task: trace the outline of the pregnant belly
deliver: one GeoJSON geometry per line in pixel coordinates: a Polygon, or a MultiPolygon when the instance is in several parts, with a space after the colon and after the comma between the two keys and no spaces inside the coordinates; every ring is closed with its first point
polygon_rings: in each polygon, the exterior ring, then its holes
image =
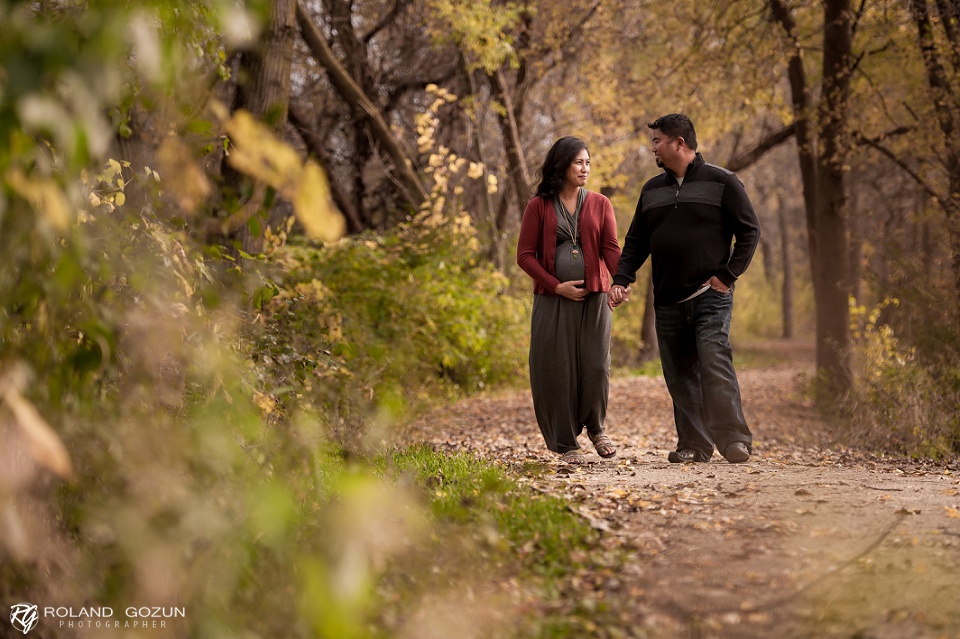
{"type": "Polygon", "coordinates": [[[574,258],[573,251],[574,246],[572,242],[565,242],[558,245],[556,249],[554,264],[555,276],[562,282],[585,279],[585,270],[582,250],[579,250],[579,255],[574,258]]]}

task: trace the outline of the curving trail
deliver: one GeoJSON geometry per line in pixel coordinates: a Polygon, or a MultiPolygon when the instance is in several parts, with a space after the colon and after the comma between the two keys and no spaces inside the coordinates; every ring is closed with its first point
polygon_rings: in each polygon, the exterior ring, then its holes
{"type": "Polygon", "coordinates": [[[513,473],[543,491],[561,496],[603,534],[603,544],[626,549],[628,560],[602,579],[594,594],[617,614],[619,628],[597,631],[597,636],[630,636],[656,638],[785,637],[904,639],[960,637],[960,468],[872,456],[830,446],[830,429],[802,394],[813,368],[807,346],[772,342],[774,349],[791,348],[789,363],[738,369],[746,415],[755,436],[754,455],[748,463],[732,466],[717,455],[707,464],[676,465],[665,462],[675,443],[671,405],[662,378],[631,377],[612,381],[607,431],[618,447],[617,457],[601,461],[585,436],[580,439],[590,463],[575,469],[561,464],[542,445],[527,391],[471,398],[430,414],[415,425],[415,436],[440,450],[469,452],[511,467],[513,473]]]}

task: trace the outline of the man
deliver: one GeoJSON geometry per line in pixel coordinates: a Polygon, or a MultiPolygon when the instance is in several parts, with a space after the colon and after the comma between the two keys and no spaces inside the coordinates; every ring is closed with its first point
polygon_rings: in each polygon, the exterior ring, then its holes
{"type": "Polygon", "coordinates": [[[696,133],[692,121],[683,114],[668,114],[648,124],[657,165],[666,170],[644,184],[631,226],[628,231],[610,295],[611,308],[627,300],[636,272],[648,256],[652,256],[652,267],[656,328],[664,377],[673,401],[678,444],[667,460],[674,463],[709,462],[715,448],[731,463],[747,462],[752,452],[752,435],[743,416],[739,386],[733,364],[729,338],[734,283],[747,268],[756,249],[760,232],[758,219],[743,186],[734,173],[707,163],[697,151],[696,133]]]}

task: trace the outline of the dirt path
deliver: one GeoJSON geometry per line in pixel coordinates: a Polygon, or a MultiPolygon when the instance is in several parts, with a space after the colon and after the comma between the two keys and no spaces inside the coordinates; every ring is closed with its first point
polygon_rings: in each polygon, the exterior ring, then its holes
{"type": "Polygon", "coordinates": [[[717,456],[707,464],[676,465],[665,462],[676,441],[670,401],[661,378],[633,377],[612,382],[607,430],[620,450],[613,460],[600,460],[584,435],[581,440],[591,462],[579,468],[564,467],[542,445],[527,391],[475,399],[431,415],[418,426],[422,439],[443,450],[470,452],[509,465],[518,476],[540,489],[560,496],[604,534],[604,541],[628,549],[627,558],[590,596],[620,611],[620,629],[597,628],[596,636],[678,637],[850,637],[877,639],[960,637],[960,470],[953,466],[913,463],[865,455],[828,446],[826,427],[801,393],[812,370],[808,349],[799,346],[791,363],[739,370],[745,411],[755,435],[754,455],[747,464],[730,465],[717,456]]]}

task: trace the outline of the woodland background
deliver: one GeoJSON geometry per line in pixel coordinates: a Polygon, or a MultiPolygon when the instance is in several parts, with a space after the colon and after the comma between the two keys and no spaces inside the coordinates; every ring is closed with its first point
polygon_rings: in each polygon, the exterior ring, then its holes
{"type": "MultiPolygon", "coordinates": [[[[428,636],[413,609],[456,617],[464,593],[483,592],[492,565],[501,583],[522,583],[530,601],[551,600],[551,581],[572,565],[569,552],[590,537],[550,498],[527,494],[499,469],[404,445],[401,425],[426,404],[524,383],[531,283],[514,265],[515,234],[541,159],[556,137],[574,133],[589,142],[593,169],[589,186],[611,197],[624,235],[643,182],[655,173],[645,124],[668,111],[691,115],[706,159],[739,172],[765,230],[755,263],[739,285],[734,336],[815,340],[820,376],[810,391],[850,445],[937,460],[960,453],[960,82],[960,4],[953,0],[639,2],[602,0],[584,3],[433,0],[0,1],[0,599],[75,605],[187,605],[182,636],[428,636]],[[440,467],[451,487],[430,485],[440,467]]],[[[629,305],[617,311],[614,333],[619,374],[657,368],[645,276],[629,305]]],[[[533,603],[514,632],[526,636],[564,635],[533,603]]]]}

